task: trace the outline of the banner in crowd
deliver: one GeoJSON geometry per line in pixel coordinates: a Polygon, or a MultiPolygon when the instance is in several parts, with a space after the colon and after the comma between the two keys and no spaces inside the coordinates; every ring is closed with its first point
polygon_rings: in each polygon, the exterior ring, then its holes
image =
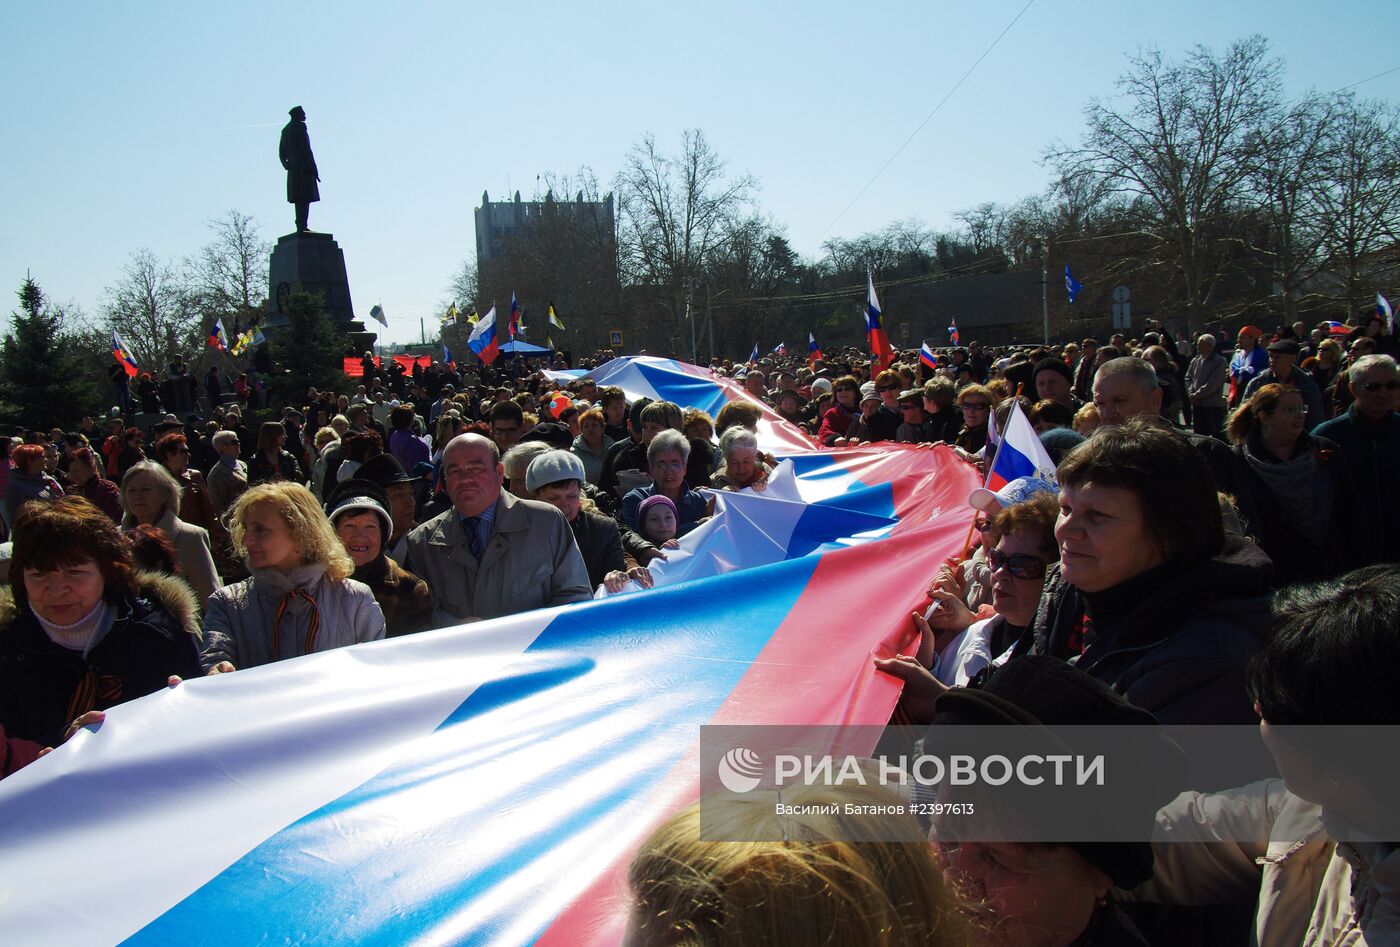
{"type": "MultiPolygon", "coordinates": [[[[791,450],[765,491],[724,494],[715,518],[687,538],[673,575],[649,591],[346,648],[182,684],[110,710],[106,722],[0,783],[0,925],[11,943],[362,942],[464,942],[494,944],[616,944],[626,920],[626,864],[647,832],[699,796],[698,729],[705,724],[883,724],[897,701],[899,683],[872,668],[872,658],[913,648],[912,610],[924,604],[927,582],[947,556],[959,553],[972,515],[966,501],[977,473],[946,449],[895,445],[838,451],[791,450]],[[94,852],[121,859],[117,871],[93,865],[94,852]]],[[[616,377],[673,397],[679,384],[704,397],[729,388],[706,374],[629,361],[616,377]]],[[[772,431],[795,444],[803,436],[779,419],[772,431]]]]}
{"type": "MultiPolygon", "coordinates": [[[[406,372],[412,373],[415,362],[421,367],[426,368],[432,363],[432,357],[425,355],[416,356],[408,355],[394,355],[391,359],[402,366],[406,372]]],[[[343,357],[343,373],[351,377],[363,377],[364,371],[361,357],[343,357]]],[[[375,366],[382,366],[382,358],[378,356],[373,358],[375,366]]]]}

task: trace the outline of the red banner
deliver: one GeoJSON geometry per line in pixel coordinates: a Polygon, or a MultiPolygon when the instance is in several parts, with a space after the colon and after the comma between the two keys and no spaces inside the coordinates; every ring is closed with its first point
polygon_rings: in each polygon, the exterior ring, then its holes
{"type": "MultiPolygon", "coordinates": [[[[424,355],[415,356],[409,355],[394,355],[391,359],[402,366],[406,372],[412,373],[415,362],[425,369],[430,365],[432,360],[430,356],[424,355]]],[[[344,357],[343,362],[343,373],[351,377],[363,377],[362,357],[344,357]]],[[[380,357],[374,357],[375,366],[382,366],[382,361],[380,357]]]]}

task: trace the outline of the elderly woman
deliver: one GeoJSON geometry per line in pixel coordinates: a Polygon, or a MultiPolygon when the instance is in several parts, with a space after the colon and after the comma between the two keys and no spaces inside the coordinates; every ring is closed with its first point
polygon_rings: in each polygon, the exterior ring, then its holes
{"type": "Polygon", "coordinates": [[[596,408],[589,408],[579,416],[579,435],[573,439],[571,451],[583,464],[586,476],[586,482],[597,485],[600,481],[607,452],[614,442],[605,433],[606,422],[604,413],[596,408]]]}
{"type": "Polygon", "coordinates": [[[1343,572],[1353,545],[1343,533],[1351,518],[1351,491],[1341,464],[1340,449],[1333,441],[1307,433],[1307,408],[1300,392],[1291,386],[1272,383],[1256,389],[1233,414],[1226,430],[1233,447],[1225,471],[1217,471],[1218,488],[1234,498],[1246,531],[1273,562],[1273,581],[1277,586],[1328,577],[1343,572]]]}
{"type": "Polygon", "coordinates": [[[427,584],[416,575],[404,569],[386,554],[386,540],[393,534],[389,497],[379,485],[367,480],[352,478],[337,485],[326,503],[332,526],[355,566],[352,578],[369,587],[384,616],[386,638],[427,630],[431,626],[432,600],[427,584]]]}
{"type": "Polygon", "coordinates": [[[55,479],[44,472],[45,460],[44,446],[36,444],[23,444],[13,450],[12,458],[14,465],[4,497],[3,513],[6,526],[11,529],[22,506],[31,501],[56,499],[64,495],[64,491],[55,479]]]}
{"type": "Polygon", "coordinates": [[[588,572],[591,587],[605,586],[610,592],[619,591],[629,579],[634,579],[645,588],[651,585],[650,573],[624,552],[622,536],[614,520],[600,512],[593,502],[582,496],[581,491],[584,481],[583,463],[569,451],[549,450],[536,456],[529,464],[526,475],[526,487],[533,498],[558,508],[569,523],[588,572]]]}
{"type": "Polygon", "coordinates": [[[205,529],[180,520],[181,489],[179,483],[164,466],[152,461],[143,461],[129,469],[121,483],[121,499],[125,515],[121,524],[125,529],[140,524],[152,525],[164,531],[177,547],[182,574],[194,590],[201,605],[223,584],[215,565],[209,534],[205,529]]]}
{"type": "Polygon", "coordinates": [[[624,523],[635,532],[639,529],[638,508],[643,500],[653,495],[664,495],[676,505],[678,517],[678,535],[684,536],[708,517],[708,503],[702,494],[690,488],[686,480],[686,471],[691,443],[677,430],[664,430],[654,436],[647,448],[648,467],[653,481],[651,485],[634,489],[623,498],[622,508],[624,523]]]}
{"type": "Polygon", "coordinates": [[[114,523],[96,507],[80,497],[66,497],[51,503],[32,504],[22,511],[15,524],[9,577],[12,600],[0,605],[0,726],[8,735],[53,746],[62,741],[75,719],[166,687],[170,677],[199,673],[197,603],[183,582],[134,572],[129,546],[114,523]]]}
{"type": "Polygon", "coordinates": [[[724,465],[723,470],[712,478],[711,484],[713,488],[736,491],[751,487],[760,491],[764,490],[773,469],[760,455],[756,436],[746,428],[732,427],[720,438],[719,449],[724,465]]]}
{"type": "Polygon", "coordinates": [[[234,545],[245,557],[252,577],[219,590],[210,600],[204,620],[205,641],[201,662],[209,674],[222,673],[385,637],[385,619],[369,587],[351,578],[355,565],[313,495],[303,485],[281,481],[255,485],[239,498],[229,515],[234,545]]]}
{"type": "Polygon", "coordinates": [[[339,436],[335,429],[327,425],[314,432],[313,451],[315,458],[312,467],[312,479],[313,489],[316,494],[322,497],[326,496],[325,483],[331,450],[334,446],[338,454],[339,436]]]}
{"type": "Polygon", "coordinates": [[[262,424],[259,430],[257,450],[249,466],[249,482],[253,484],[281,480],[300,482],[300,470],[295,457],[283,448],[288,439],[286,429],[280,422],[268,421],[262,424]]]}

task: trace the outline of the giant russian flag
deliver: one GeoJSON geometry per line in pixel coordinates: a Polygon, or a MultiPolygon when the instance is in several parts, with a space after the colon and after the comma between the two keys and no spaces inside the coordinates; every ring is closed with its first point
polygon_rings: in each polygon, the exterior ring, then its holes
{"type": "Polygon", "coordinates": [[[686,539],[691,560],[709,564],[654,590],[347,648],[183,684],[112,709],[105,722],[0,783],[0,929],[13,944],[359,943],[616,944],[626,917],[625,869],[636,846],[656,824],[699,797],[698,737],[702,724],[881,724],[890,718],[900,686],[870,661],[911,647],[910,615],[944,557],[958,550],[972,514],[966,503],[976,473],[943,447],[895,445],[842,451],[791,451],[767,492],[724,494],[716,518],[686,539]],[[743,548],[742,563],[724,556],[725,544],[743,548]],[[103,871],[96,858],[120,860],[120,867],[103,871]]]}
{"type": "Polygon", "coordinates": [[[473,328],[468,340],[468,346],[484,364],[491,364],[499,356],[499,347],[496,328],[496,312],[494,304],[485,316],[480,319],[473,328]]]}

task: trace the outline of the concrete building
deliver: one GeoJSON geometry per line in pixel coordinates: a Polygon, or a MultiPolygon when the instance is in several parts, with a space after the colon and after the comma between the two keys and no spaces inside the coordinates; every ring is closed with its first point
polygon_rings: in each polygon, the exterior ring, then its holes
{"type": "Polygon", "coordinates": [[[557,201],[549,191],[543,201],[523,201],[518,190],[511,201],[492,202],[484,190],[481,206],[474,210],[475,232],[478,267],[500,261],[508,250],[510,239],[524,234],[551,221],[553,215],[572,224],[590,224],[595,231],[611,235],[614,243],[616,231],[613,195],[608,193],[602,201],[585,201],[580,191],[574,201],[557,201]]]}

